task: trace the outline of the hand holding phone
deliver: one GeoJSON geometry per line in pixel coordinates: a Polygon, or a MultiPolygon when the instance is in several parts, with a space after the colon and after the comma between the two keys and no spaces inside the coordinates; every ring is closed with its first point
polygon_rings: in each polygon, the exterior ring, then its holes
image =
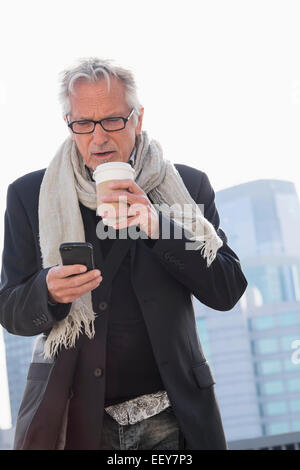
{"type": "Polygon", "coordinates": [[[100,270],[94,268],[92,245],[87,243],[65,243],[60,245],[60,250],[63,264],[51,268],[46,276],[46,280],[50,302],[68,303],[73,301],[85,294],[98,287],[102,279],[100,270]],[[64,248],[72,248],[69,250],[64,248]]]}

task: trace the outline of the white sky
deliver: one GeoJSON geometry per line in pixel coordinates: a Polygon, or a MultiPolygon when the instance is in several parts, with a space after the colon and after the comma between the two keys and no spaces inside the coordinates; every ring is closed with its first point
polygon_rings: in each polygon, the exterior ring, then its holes
{"type": "MultiPolygon", "coordinates": [[[[57,2],[11,0],[0,7],[0,36],[1,52],[0,75],[0,127],[2,160],[0,203],[0,243],[3,247],[3,221],[7,186],[19,176],[47,166],[64,138],[68,135],[57,99],[58,87],[58,73],[78,57],[97,56],[114,59],[135,72],[141,100],[145,108],[144,129],[162,144],[167,158],[176,163],[184,163],[200,169],[207,173],[215,190],[261,178],[273,178],[293,181],[300,195],[299,160],[300,146],[300,2],[287,0],[225,0],[214,1],[188,0],[184,1],[166,0],[63,0],[57,2]]],[[[5,411],[4,396],[7,392],[0,387],[0,427],[9,421],[5,411]]]]}

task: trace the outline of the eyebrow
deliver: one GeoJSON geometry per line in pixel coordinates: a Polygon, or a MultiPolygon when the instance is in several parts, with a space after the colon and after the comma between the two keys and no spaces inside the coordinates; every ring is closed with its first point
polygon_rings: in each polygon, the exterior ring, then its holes
{"type": "MultiPolygon", "coordinates": [[[[101,119],[107,119],[111,117],[121,117],[121,113],[117,112],[113,112],[115,113],[112,113],[104,118],[101,119]]],[[[77,120],[75,121],[84,120],[94,120],[89,117],[83,116],[81,116],[74,120],[77,120]]]]}

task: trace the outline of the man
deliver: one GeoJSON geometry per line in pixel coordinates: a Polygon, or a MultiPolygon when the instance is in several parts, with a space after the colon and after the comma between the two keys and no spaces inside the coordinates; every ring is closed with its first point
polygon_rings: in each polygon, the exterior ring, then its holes
{"type": "Polygon", "coordinates": [[[226,236],[219,226],[219,218],[214,201],[214,192],[205,173],[185,165],[174,165],[163,157],[161,147],[142,130],[143,110],[137,98],[134,79],[131,72],[99,59],[85,59],[63,73],[60,94],[66,122],[71,133],[47,168],[27,174],[13,182],[8,188],[0,298],[0,322],[10,333],[27,336],[42,335],[38,337],[17,422],[14,449],[226,449],[226,443],[213,386],[215,382],[199,342],[192,303],[192,294],[203,303],[217,310],[230,310],[244,293],[247,284],[236,255],[228,246],[226,236]],[[96,167],[107,162],[129,162],[135,170],[135,180],[115,180],[112,188],[121,191],[102,198],[103,204],[118,200],[120,195],[127,198],[128,210],[124,223],[115,219],[112,236],[105,238],[103,219],[96,214],[96,191],[93,173],[96,167]],[[59,244],[66,241],[87,241],[93,244],[96,269],[84,273],[81,265],[62,266],[59,254],[59,244]],[[168,211],[175,203],[186,204],[193,210],[181,223],[183,211],[168,211]],[[129,236],[133,227],[140,237],[129,236]]]}

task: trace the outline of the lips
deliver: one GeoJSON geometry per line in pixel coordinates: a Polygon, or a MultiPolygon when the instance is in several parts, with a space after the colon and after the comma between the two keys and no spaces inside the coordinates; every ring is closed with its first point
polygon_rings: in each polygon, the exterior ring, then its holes
{"type": "Polygon", "coordinates": [[[92,153],[93,156],[98,157],[106,157],[112,154],[114,152],[112,151],[107,151],[105,152],[98,152],[92,153]]]}
{"type": "Polygon", "coordinates": [[[109,150],[106,152],[93,152],[93,155],[101,155],[99,156],[104,155],[108,155],[108,154],[113,152],[113,150],[109,150]]]}

